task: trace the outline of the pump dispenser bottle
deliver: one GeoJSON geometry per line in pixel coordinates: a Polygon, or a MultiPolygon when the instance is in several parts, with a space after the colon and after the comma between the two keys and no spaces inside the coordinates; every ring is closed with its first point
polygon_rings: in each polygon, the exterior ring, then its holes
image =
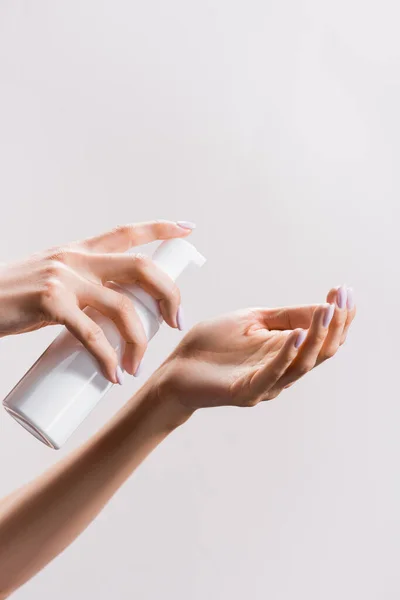
{"type": "MultiPolygon", "coordinates": [[[[21,425],[42,442],[54,449],[59,449],[95,407],[100,400],[113,385],[103,375],[96,361],[77,339],[64,329],[3,401],[4,407],[21,425]]],[[[180,238],[161,242],[151,259],[174,280],[191,264],[202,266],[206,260],[190,243],[180,238]]],[[[119,290],[131,299],[143,325],[148,340],[152,339],[160,327],[162,320],[157,302],[138,285],[118,285],[119,290]]],[[[87,312],[94,321],[100,325],[120,358],[122,353],[124,343],[114,323],[93,309],[87,309],[87,312]]]]}

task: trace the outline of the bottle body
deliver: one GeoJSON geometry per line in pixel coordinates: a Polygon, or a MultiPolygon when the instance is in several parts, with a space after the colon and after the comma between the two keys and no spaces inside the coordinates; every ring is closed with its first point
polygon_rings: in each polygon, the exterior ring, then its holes
{"type": "MultiPolygon", "coordinates": [[[[96,361],[77,339],[64,329],[3,401],[4,408],[23,426],[41,441],[54,449],[60,448],[83,421],[91,412],[113,384],[104,377],[96,361]]],[[[123,345],[120,334],[114,323],[93,309],[89,309],[87,313],[103,330],[120,359],[123,345]]],[[[132,301],[144,327],[148,341],[154,336],[160,325],[158,320],[138,299],[131,297],[132,301]]]]}
{"type": "MultiPolygon", "coordinates": [[[[64,329],[2,402],[4,407],[10,415],[39,440],[54,449],[59,449],[95,407],[112,385],[103,375],[96,361],[77,339],[64,329]]],[[[191,264],[202,266],[206,259],[189,243],[182,239],[162,241],[153,256],[153,262],[174,280],[191,264]]],[[[157,332],[162,321],[159,311],[158,303],[138,285],[115,285],[115,289],[127,295],[131,300],[144,328],[148,341],[152,339],[157,332]]],[[[124,345],[118,330],[113,322],[90,307],[86,312],[102,329],[120,359],[124,345]]]]}

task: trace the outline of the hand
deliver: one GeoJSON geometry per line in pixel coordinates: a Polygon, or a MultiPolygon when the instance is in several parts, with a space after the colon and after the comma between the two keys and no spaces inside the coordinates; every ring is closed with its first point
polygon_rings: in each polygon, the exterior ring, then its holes
{"type": "Polygon", "coordinates": [[[117,326],[126,344],[121,366],[132,375],[136,372],[147,346],[147,342],[142,324],[130,300],[125,296],[109,286],[107,282],[126,283],[137,283],[158,301],[163,318],[172,327],[179,327],[180,291],[170,278],[147,257],[141,254],[123,254],[129,248],[156,240],[189,236],[194,225],[187,222],[156,221],[123,226],[99,236],[42,252],[18,263],[0,266],[0,336],[32,331],[48,325],[63,324],[88,350],[99,362],[105,376],[115,384],[118,380],[117,372],[118,362],[117,355],[100,328],[83,310],[87,307],[91,307],[113,320],[117,326]]]}
{"type": "Polygon", "coordinates": [[[185,337],[180,344],[155,375],[160,397],[178,403],[190,412],[203,407],[226,405],[253,406],[261,401],[274,399],[285,389],[320,363],[333,356],[344,342],[356,312],[351,288],[341,287],[330,290],[326,304],[270,309],[249,309],[236,312],[198,324],[185,337]]]}

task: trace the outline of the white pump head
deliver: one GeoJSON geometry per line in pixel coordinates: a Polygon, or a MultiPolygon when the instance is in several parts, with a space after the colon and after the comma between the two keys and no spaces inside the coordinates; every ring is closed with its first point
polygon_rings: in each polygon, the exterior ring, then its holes
{"type": "Polygon", "coordinates": [[[206,261],[205,257],[201,255],[195,247],[184,239],[174,239],[170,240],[167,240],[159,245],[152,258],[155,263],[175,281],[184,270],[191,264],[201,267],[206,261]]]}

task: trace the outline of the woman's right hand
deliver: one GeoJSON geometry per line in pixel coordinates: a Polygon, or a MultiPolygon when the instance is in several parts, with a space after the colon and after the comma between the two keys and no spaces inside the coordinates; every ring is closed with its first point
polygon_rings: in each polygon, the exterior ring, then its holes
{"type": "Polygon", "coordinates": [[[124,254],[132,247],[158,240],[187,237],[195,225],[189,222],[154,221],[123,226],[101,235],[36,254],[21,262],[0,266],[0,337],[34,330],[53,324],[63,324],[87,349],[98,361],[105,376],[113,383],[120,383],[122,374],[116,353],[101,329],[83,310],[87,307],[92,307],[114,321],[126,343],[121,366],[130,374],[135,374],[146,349],[147,341],[142,324],[131,301],[125,296],[107,285],[111,281],[118,283],[136,283],[158,301],[162,316],[169,326],[180,329],[182,319],[179,290],[173,281],[144,254],[124,254]]]}

